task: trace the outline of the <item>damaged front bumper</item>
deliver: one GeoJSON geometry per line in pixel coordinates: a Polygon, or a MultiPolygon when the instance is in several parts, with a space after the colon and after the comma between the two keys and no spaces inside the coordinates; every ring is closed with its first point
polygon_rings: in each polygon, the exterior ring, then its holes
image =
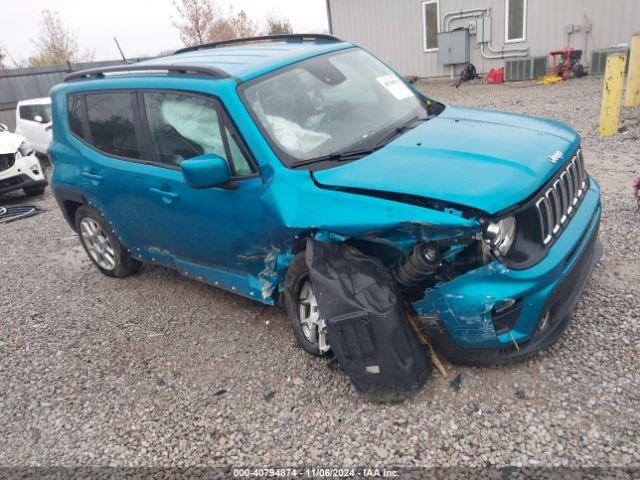
{"type": "Polygon", "coordinates": [[[559,338],[569,324],[572,313],[591,273],[602,253],[602,248],[597,238],[601,210],[598,184],[592,180],[591,187],[569,225],[550,250],[546,258],[533,267],[525,270],[512,270],[495,261],[426,292],[424,298],[412,303],[421,325],[443,356],[454,363],[490,365],[526,357],[549,345],[559,338]]]}
{"type": "Polygon", "coordinates": [[[48,185],[44,172],[39,161],[35,155],[28,155],[30,156],[16,158],[14,163],[10,168],[0,171],[0,194],[2,194],[25,188],[34,188],[44,187],[48,185]]]}

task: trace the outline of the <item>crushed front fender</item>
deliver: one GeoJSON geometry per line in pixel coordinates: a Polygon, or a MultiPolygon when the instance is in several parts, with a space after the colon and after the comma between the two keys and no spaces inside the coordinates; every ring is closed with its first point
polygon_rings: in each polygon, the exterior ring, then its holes
{"type": "Polygon", "coordinates": [[[357,389],[376,401],[398,401],[425,384],[432,370],[432,365],[409,322],[405,305],[396,287],[391,273],[379,261],[341,243],[327,243],[309,239],[307,243],[306,257],[321,316],[325,321],[328,341],[336,358],[357,389]]]}

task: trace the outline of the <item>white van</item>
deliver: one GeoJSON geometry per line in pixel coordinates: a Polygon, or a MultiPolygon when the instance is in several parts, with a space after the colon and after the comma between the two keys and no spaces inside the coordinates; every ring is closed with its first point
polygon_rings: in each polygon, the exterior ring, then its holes
{"type": "Polygon", "coordinates": [[[16,109],[16,126],[15,133],[25,137],[32,148],[39,154],[46,155],[52,137],[51,128],[51,100],[48,96],[43,98],[29,99],[18,102],[16,109]]]}

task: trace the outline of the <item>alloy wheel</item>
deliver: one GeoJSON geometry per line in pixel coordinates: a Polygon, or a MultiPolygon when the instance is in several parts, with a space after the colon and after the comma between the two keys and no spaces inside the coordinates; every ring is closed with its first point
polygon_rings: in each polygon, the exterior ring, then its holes
{"type": "Polygon", "coordinates": [[[330,346],[327,342],[326,335],[326,326],[324,321],[320,316],[316,297],[313,291],[313,287],[310,279],[306,278],[301,285],[298,296],[298,305],[299,319],[303,333],[308,341],[315,346],[317,346],[320,352],[324,353],[330,350],[330,346]]]}
{"type": "Polygon", "coordinates": [[[80,223],[80,233],[83,241],[92,259],[102,268],[106,270],[112,270],[116,268],[115,252],[113,247],[110,242],[108,237],[100,225],[94,220],[90,218],[83,218],[80,223]]]}

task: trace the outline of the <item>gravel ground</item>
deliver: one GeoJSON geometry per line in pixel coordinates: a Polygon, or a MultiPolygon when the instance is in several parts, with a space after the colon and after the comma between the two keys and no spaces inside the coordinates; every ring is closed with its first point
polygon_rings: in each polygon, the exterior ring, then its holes
{"type": "MultiPolygon", "coordinates": [[[[46,210],[36,217],[1,226],[0,291],[0,465],[72,466],[95,465],[125,466],[302,465],[488,466],[640,466],[640,378],[638,371],[640,320],[640,243],[638,235],[640,218],[632,199],[631,180],[640,174],[640,132],[637,127],[610,139],[596,136],[602,77],[593,77],[551,86],[523,84],[505,86],[465,85],[456,90],[443,82],[423,85],[431,95],[450,102],[544,116],[570,123],[581,132],[589,170],[601,181],[604,209],[601,233],[606,252],[587,287],[568,332],[549,350],[523,363],[501,368],[449,368],[449,379],[435,373],[426,387],[403,404],[377,405],[360,398],[347,379],[324,360],[312,358],[297,347],[283,312],[190,280],[164,268],[145,267],[135,276],[118,281],[101,275],[93,268],[58,210],[50,191],[35,202],[46,210]],[[450,382],[458,372],[463,376],[459,391],[450,382]]],[[[17,194],[1,197],[0,204],[26,201],[17,194]]],[[[627,118],[640,113],[625,111],[627,118]]]]}

